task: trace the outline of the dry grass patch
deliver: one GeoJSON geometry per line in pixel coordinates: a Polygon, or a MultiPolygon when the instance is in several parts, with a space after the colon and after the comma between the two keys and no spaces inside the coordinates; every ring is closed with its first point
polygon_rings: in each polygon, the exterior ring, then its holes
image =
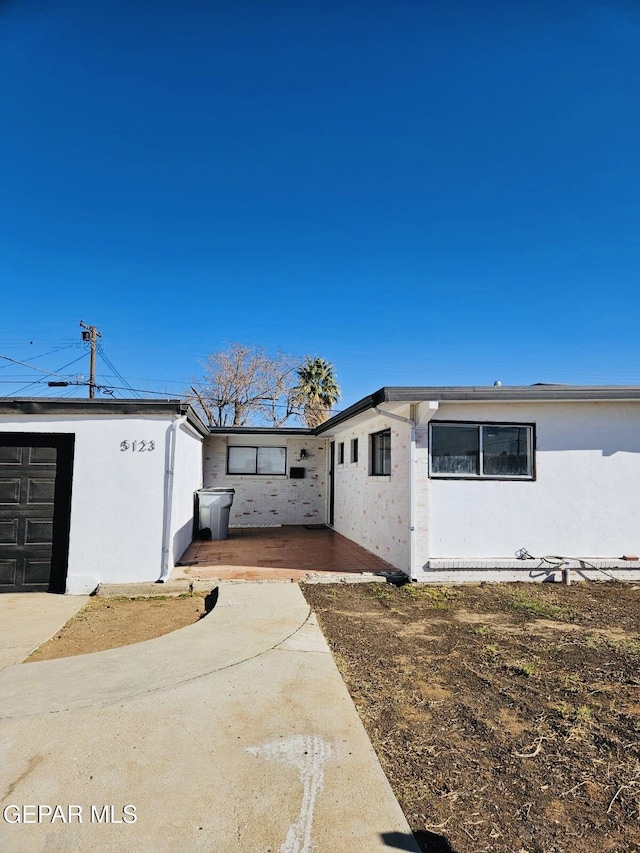
{"type": "Polygon", "coordinates": [[[640,846],[640,590],[622,583],[471,585],[453,587],[383,586],[384,593],[367,585],[331,587],[322,585],[302,587],[323,629],[385,771],[424,852],[439,853],[635,853],[640,846]]]}
{"type": "Polygon", "coordinates": [[[71,619],[56,635],[33,652],[25,662],[34,662],[96,652],[127,645],[158,637],[198,621],[204,614],[204,594],[193,593],[177,597],[160,596],[149,598],[94,598],[71,619]]]}

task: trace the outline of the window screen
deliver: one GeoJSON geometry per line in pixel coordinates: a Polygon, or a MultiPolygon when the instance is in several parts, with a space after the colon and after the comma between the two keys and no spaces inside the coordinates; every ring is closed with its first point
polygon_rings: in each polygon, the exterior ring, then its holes
{"type": "Polygon", "coordinates": [[[432,476],[504,478],[533,478],[533,427],[528,425],[431,423],[430,470],[432,476]]]}
{"type": "Polygon", "coordinates": [[[228,447],[228,473],[233,474],[247,474],[256,473],[256,454],[257,448],[253,447],[228,447]]]}
{"type": "Polygon", "coordinates": [[[284,474],[286,470],[286,451],[284,447],[259,447],[257,450],[257,474],[284,474]]]}
{"type": "Polygon", "coordinates": [[[389,475],[391,471],[391,433],[389,430],[371,435],[371,475],[389,475]]]}
{"type": "Polygon", "coordinates": [[[477,426],[460,426],[438,425],[434,424],[432,430],[431,456],[432,462],[432,472],[436,474],[443,473],[463,475],[468,474],[474,475],[479,473],[479,432],[477,426]]]}
{"type": "Polygon", "coordinates": [[[228,448],[228,455],[227,474],[236,474],[284,475],[286,471],[286,447],[246,447],[234,446],[228,448]]]}
{"type": "Polygon", "coordinates": [[[527,476],[531,474],[531,456],[529,444],[530,428],[522,426],[482,426],[483,452],[483,473],[487,475],[510,476],[527,476]]]}

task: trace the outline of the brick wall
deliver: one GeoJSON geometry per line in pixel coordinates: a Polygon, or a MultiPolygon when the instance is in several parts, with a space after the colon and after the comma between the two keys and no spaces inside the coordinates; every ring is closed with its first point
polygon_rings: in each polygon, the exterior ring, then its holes
{"type": "Polygon", "coordinates": [[[398,568],[408,572],[410,565],[409,517],[410,513],[409,496],[410,434],[409,425],[380,416],[372,418],[362,425],[340,431],[335,436],[336,448],[334,529],[338,532],[371,551],[398,568]],[[391,429],[391,476],[369,476],[370,434],[387,429],[391,429]],[[351,441],[358,438],[358,463],[350,463],[351,441]],[[345,463],[338,465],[338,445],[341,441],[345,443],[345,463]]]}
{"type": "Polygon", "coordinates": [[[326,488],[327,472],[325,440],[305,437],[289,436],[261,436],[256,434],[245,436],[210,436],[205,440],[204,455],[204,487],[235,488],[235,494],[230,516],[230,527],[268,526],[324,523],[326,519],[326,488]],[[239,446],[287,446],[286,475],[277,476],[241,475],[226,475],[228,444],[239,446]],[[305,477],[301,479],[290,479],[289,470],[292,466],[305,468],[305,477]],[[299,453],[304,448],[309,456],[302,460],[299,453]]]}

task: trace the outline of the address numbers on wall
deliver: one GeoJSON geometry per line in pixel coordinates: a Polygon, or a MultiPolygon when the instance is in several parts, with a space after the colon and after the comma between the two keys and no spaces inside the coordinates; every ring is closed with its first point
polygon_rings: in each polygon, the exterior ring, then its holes
{"type": "Polygon", "coordinates": [[[154,440],[123,440],[120,444],[120,452],[149,452],[155,450],[156,446],[154,440]]]}

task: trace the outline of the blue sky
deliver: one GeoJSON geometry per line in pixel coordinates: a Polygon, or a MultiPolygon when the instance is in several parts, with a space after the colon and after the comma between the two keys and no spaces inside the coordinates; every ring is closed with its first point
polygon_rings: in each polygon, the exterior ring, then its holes
{"type": "MultiPolygon", "coordinates": [[[[179,396],[206,354],[236,341],[326,358],[335,364],[345,406],[383,385],[574,383],[638,384],[640,241],[640,6],[633,0],[453,0],[446,2],[325,0],[181,1],[106,0],[49,2],[6,0],[0,7],[0,269],[2,284],[0,354],[65,374],[88,373],[88,357],[80,344],[79,320],[98,326],[106,355],[133,387],[179,396]]],[[[0,394],[10,396],[45,374],[0,360],[0,394]]],[[[20,393],[35,396],[62,393],[36,383],[20,393]]],[[[120,385],[104,362],[98,361],[101,380],[120,385]]]]}

